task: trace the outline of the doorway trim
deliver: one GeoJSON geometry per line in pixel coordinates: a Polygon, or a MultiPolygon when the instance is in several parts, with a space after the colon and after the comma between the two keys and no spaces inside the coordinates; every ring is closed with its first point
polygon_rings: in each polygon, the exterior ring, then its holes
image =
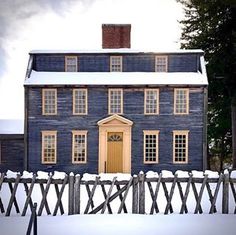
{"type": "Polygon", "coordinates": [[[131,173],[131,130],[133,123],[133,122],[119,115],[115,114],[111,116],[110,116],[99,121],[97,123],[99,127],[99,158],[98,167],[99,173],[104,173],[105,171],[105,166],[107,159],[107,136],[108,132],[122,132],[123,134],[123,146],[123,173],[131,173]]]}

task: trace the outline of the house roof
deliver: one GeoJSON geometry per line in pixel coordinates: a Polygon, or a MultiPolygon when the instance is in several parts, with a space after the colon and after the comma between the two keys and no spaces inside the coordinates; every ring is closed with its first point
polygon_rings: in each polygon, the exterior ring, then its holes
{"type": "Polygon", "coordinates": [[[24,120],[16,119],[0,119],[0,135],[2,134],[6,135],[13,134],[24,134],[24,120]]]}
{"type": "Polygon", "coordinates": [[[206,73],[194,72],[173,72],[169,73],[149,72],[37,72],[33,70],[31,73],[30,77],[26,79],[24,84],[25,86],[38,85],[117,85],[115,86],[122,85],[208,85],[206,73]]]}
{"type": "Polygon", "coordinates": [[[65,50],[33,50],[28,53],[31,54],[83,54],[110,53],[142,53],[161,54],[185,54],[192,53],[203,54],[204,52],[203,50],[199,49],[185,49],[169,50],[171,51],[166,50],[162,50],[144,49],[142,50],[138,49],[138,50],[126,48],[120,48],[118,49],[113,49],[87,50],[69,50],[71,49],[65,50]]]}

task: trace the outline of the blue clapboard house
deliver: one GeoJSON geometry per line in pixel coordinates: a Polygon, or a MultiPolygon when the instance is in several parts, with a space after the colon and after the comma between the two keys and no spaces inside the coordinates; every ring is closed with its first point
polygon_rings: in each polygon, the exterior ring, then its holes
{"type": "Polygon", "coordinates": [[[120,172],[127,173],[137,173],[141,170],[145,172],[149,170],[158,171],[163,169],[170,170],[202,170],[206,168],[206,123],[207,101],[207,77],[205,69],[204,54],[202,50],[182,50],[171,52],[135,51],[130,48],[130,37],[131,25],[118,25],[102,24],[103,49],[96,51],[31,51],[24,85],[25,89],[25,152],[24,167],[30,171],[44,170],[49,171],[55,170],[80,173],[99,173],[103,172],[112,173],[120,172]]]}

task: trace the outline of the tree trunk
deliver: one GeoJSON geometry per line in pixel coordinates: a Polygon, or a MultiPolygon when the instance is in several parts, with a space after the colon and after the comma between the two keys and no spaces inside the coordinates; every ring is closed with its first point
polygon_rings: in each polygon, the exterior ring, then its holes
{"type": "Polygon", "coordinates": [[[232,154],[233,164],[233,168],[235,168],[236,170],[236,97],[235,95],[232,99],[231,106],[231,112],[232,128],[232,154]]]}
{"type": "Polygon", "coordinates": [[[221,140],[220,146],[221,144],[220,149],[220,167],[219,171],[221,172],[223,169],[224,155],[224,151],[225,153],[224,148],[224,137],[222,137],[221,140]]]}

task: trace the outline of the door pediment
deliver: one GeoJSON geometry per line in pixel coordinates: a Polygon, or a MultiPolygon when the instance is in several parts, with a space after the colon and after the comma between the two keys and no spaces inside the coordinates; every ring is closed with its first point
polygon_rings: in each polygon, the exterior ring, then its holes
{"type": "Polygon", "coordinates": [[[133,122],[128,119],[125,118],[119,115],[115,114],[113,115],[108,117],[101,120],[97,122],[98,126],[125,126],[123,125],[128,126],[132,126],[133,124],[133,122]]]}

